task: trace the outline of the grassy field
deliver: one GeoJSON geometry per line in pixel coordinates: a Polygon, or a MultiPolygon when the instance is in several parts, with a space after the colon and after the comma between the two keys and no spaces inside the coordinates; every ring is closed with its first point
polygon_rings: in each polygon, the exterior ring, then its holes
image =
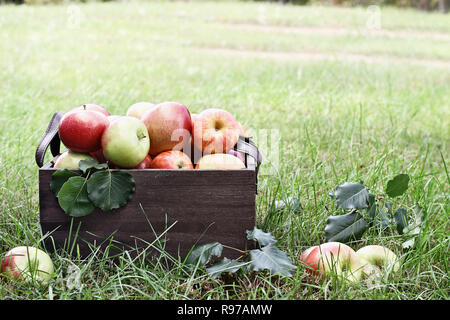
{"type": "Polygon", "coordinates": [[[381,233],[375,228],[369,229],[360,240],[350,244],[355,250],[367,244],[384,244],[404,259],[400,272],[374,285],[364,283],[352,284],[336,279],[319,282],[311,281],[301,265],[293,277],[272,276],[263,272],[216,280],[203,273],[187,274],[180,263],[169,269],[161,263],[149,265],[142,261],[130,260],[125,254],[117,265],[99,255],[85,261],[74,259],[63,253],[52,255],[57,274],[48,288],[1,283],[0,290],[1,299],[440,299],[449,299],[449,220],[450,22],[448,15],[390,8],[379,9],[284,6],[278,4],[225,2],[139,2],[42,6],[0,6],[0,254],[17,245],[37,245],[42,237],[39,226],[38,181],[34,152],[55,110],[65,111],[88,102],[100,104],[114,114],[124,114],[129,106],[138,101],[180,101],[194,113],[210,107],[226,108],[248,127],[259,144],[265,145],[264,134],[268,132],[279,138],[279,143],[264,151],[257,200],[257,226],[277,237],[279,245],[294,262],[303,250],[324,240],[324,227],[328,216],[340,213],[327,193],[347,181],[364,183],[372,193],[382,194],[388,180],[402,172],[412,177],[406,194],[394,200],[394,205],[406,207],[411,218],[416,201],[425,212],[423,228],[413,249],[402,250],[403,238],[391,229],[381,233]],[[291,196],[298,198],[304,207],[300,214],[284,213],[275,217],[270,214],[271,202],[291,196]]]}

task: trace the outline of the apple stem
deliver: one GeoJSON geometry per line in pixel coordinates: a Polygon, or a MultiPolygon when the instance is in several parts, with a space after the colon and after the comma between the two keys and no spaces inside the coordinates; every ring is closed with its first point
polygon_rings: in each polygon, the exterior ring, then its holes
{"type": "Polygon", "coordinates": [[[87,110],[87,108],[86,104],[83,104],[84,111],[85,110],[87,110]]]}

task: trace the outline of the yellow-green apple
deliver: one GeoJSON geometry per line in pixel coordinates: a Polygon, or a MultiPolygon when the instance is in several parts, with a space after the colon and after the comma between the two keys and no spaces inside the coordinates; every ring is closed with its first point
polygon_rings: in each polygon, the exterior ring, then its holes
{"type": "Polygon", "coordinates": [[[148,111],[155,106],[154,104],[147,102],[139,102],[130,106],[127,111],[126,115],[129,116],[135,117],[139,119],[142,119],[142,116],[148,111]]]}
{"type": "Polygon", "coordinates": [[[359,257],[363,266],[363,273],[367,276],[373,273],[385,272],[388,273],[391,271],[396,272],[400,269],[400,262],[396,254],[389,249],[385,247],[378,245],[368,245],[356,251],[357,256],[359,257]]]}
{"type": "Polygon", "coordinates": [[[329,242],[306,249],[300,256],[299,261],[304,264],[305,264],[309,273],[313,275],[325,274],[334,274],[339,275],[352,282],[358,281],[361,279],[362,269],[361,261],[355,251],[347,245],[337,242],[329,242]]]}
{"type": "Polygon", "coordinates": [[[188,108],[181,103],[173,102],[165,102],[155,106],[144,114],[142,120],[147,128],[150,139],[151,140],[150,155],[154,156],[164,151],[175,150],[183,150],[184,146],[188,143],[191,132],[191,117],[188,108]]]}
{"type": "Polygon", "coordinates": [[[242,169],[246,168],[244,162],[237,157],[233,156],[234,155],[226,154],[216,153],[214,154],[204,155],[198,162],[195,168],[198,169],[218,169],[216,170],[225,169],[231,170],[234,169],[242,169]]]}
{"type": "Polygon", "coordinates": [[[142,162],[133,168],[136,169],[146,169],[150,168],[151,163],[152,161],[152,157],[151,159],[150,155],[147,155],[142,162]]]}
{"type": "Polygon", "coordinates": [[[18,281],[26,282],[37,281],[43,284],[47,284],[52,277],[54,272],[54,265],[49,255],[40,249],[28,246],[20,246],[12,249],[6,253],[1,261],[1,265],[0,272],[8,278],[17,280],[18,281]]]}
{"type": "Polygon", "coordinates": [[[192,169],[194,168],[191,160],[188,155],[180,151],[176,150],[169,150],[171,151],[166,151],[159,154],[153,159],[150,168],[155,169],[192,169]]]}
{"type": "Polygon", "coordinates": [[[79,161],[82,160],[94,159],[91,155],[83,153],[79,153],[69,150],[65,150],[64,152],[59,155],[55,162],[54,167],[54,168],[65,169],[63,168],[70,169],[78,169],[79,167],[79,161]]]}
{"type": "Polygon", "coordinates": [[[109,122],[110,123],[115,120],[123,116],[119,115],[111,115],[107,117],[107,118],[109,122]]]}
{"type": "Polygon", "coordinates": [[[80,109],[66,113],[61,119],[59,125],[59,136],[64,145],[69,149],[76,152],[85,153],[93,152],[99,149],[101,145],[101,139],[102,135],[109,123],[107,116],[99,112],[85,109],[80,109]]]}
{"type": "Polygon", "coordinates": [[[195,146],[205,154],[224,153],[226,154],[229,150],[235,146],[239,138],[241,127],[239,123],[231,113],[222,109],[211,108],[203,111],[199,114],[199,121],[194,121],[193,136],[195,146]]]}
{"type": "Polygon", "coordinates": [[[133,168],[142,162],[148,154],[150,146],[150,141],[147,129],[143,122],[133,117],[123,116],[112,122],[109,125],[104,132],[101,138],[101,145],[104,157],[116,165],[122,168],[133,168]]]}
{"type": "Polygon", "coordinates": [[[82,109],[86,110],[95,111],[99,112],[105,115],[105,116],[109,116],[110,114],[106,109],[96,104],[85,104],[81,106],[73,109],[68,112],[83,110],[82,109]]]}

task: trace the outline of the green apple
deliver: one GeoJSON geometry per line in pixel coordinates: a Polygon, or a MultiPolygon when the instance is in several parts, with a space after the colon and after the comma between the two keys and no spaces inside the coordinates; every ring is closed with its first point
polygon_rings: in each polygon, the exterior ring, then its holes
{"type": "Polygon", "coordinates": [[[129,107],[126,114],[127,116],[131,116],[140,119],[142,119],[142,116],[148,111],[152,109],[155,105],[151,103],[147,102],[139,102],[134,104],[129,107]]]}
{"type": "Polygon", "coordinates": [[[104,157],[116,165],[122,168],[133,168],[143,161],[149,152],[150,146],[150,141],[147,128],[143,122],[135,117],[123,116],[110,123],[102,135],[102,148],[104,157]]]}
{"type": "Polygon", "coordinates": [[[397,272],[400,267],[400,263],[398,258],[394,252],[387,248],[379,245],[369,245],[359,249],[356,253],[363,265],[363,273],[367,276],[373,273],[379,274],[382,272],[388,273],[392,271],[397,272]]]}
{"type": "Polygon", "coordinates": [[[69,150],[65,150],[57,159],[54,165],[54,168],[64,169],[78,169],[79,167],[79,161],[82,160],[92,159],[93,161],[93,157],[88,154],[83,153],[79,153],[69,150]]]}

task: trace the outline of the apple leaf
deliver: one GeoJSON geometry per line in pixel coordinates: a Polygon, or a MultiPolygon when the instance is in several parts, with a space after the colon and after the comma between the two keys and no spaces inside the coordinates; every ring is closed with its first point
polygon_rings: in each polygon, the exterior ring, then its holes
{"type": "Polygon", "coordinates": [[[366,230],[368,226],[367,222],[362,215],[355,210],[345,215],[331,216],[327,219],[327,223],[325,227],[325,237],[328,242],[334,241],[341,242],[347,242],[354,239],[359,240],[362,236],[366,230]]]}
{"type": "Polygon", "coordinates": [[[204,244],[193,249],[188,256],[186,260],[186,264],[190,266],[193,265],[193,266],[202,267],[209,262],[212,257],[215,256],[220,257],[223,251],[223,247],[220,243],[216,242],[204,244]]]}
{"type": "Polygon", "coordinates": [[[81,171],[85,174],[88,170],[93,169],[101,170],[103,169],[107,169],[108,167],[109,166],[105,163],[100,164],[99,162],[93,159],[87,159],[85,160],[80,160],[79,163],[79,167],[81,171]]]}
{"type": "Polygon", "coordinates": [[[403,234],[403,231],[407,226],[408,225],[406,213],[407,213],[407,210],[403,208],[400,208],[396,210],[393,216],[396,223],[396,227],[399,234],[403,234]]]}
{"type": "Polygon", "coordinates": [[[338,207],[345,210],[358,209],[366,209],[369,205],[369,192],[362,184],[358,183],[351,183],[347,182],[342,185],[338,186],[334,192],[334,199],[338,207]]]}
{"type": "Polygon", "coordinates": [[[265,246],[267,245],[276,243],[276,239],[269,233],[264,232],[255,226],[253,230],[252,231],[248,230],[246,230],[247,238],[249,240],[254,240],[258,242],[260,246],[265,246]]]}
{"type": "Polygon", "coordinates": [[[91,213],[95,208],[91,202],[88,197],[87,187],[87,183],[85,178],[79,176],[75,176],[69,178],[62,186],[59,191],[57,196],[60,207],[70,216],[74,217],[78,217],[85,216],[91,213]]]}
{"type": "Polygon", "coordinates": [[[68,179],[75,176],[78,176],[78,174],[74,172],[67,169],[61,169],[54,172],[51,179],[50,186],[51,189],[54,194],[57,195],[61,188],[68,179]]]}
{"type": "Polygon", "coordinates": [[[250,261],[249,268],[254,271],[267,270],[274,274],[282,275],[291,276],[297,268],[291,261],[288,255],[284,252],[279,249],[272,243],[266,246],[265,246],[260,249],[254,249],[249,252],[249,257],[250,261]]]}
{"type": "Polygon", "coordinates": [[[206,271],[211,277],[215,279],[221,276],[222,273],[234,273],[245,267],[245,266],[249,264],[249,262],[241,262],[236,260],[225,258],[221,261],[216,263],[210,267],[206,268],[206,271]]]}
{"type": "Polygon", "coordinates": [[[407,190],[409,181],[410,180],[409,175],[405,174],[399,174],[392,179],[388,181],[386,190],[386,194],[390,197],[395,198],[393,197],[401,196],[407,190]]]}

